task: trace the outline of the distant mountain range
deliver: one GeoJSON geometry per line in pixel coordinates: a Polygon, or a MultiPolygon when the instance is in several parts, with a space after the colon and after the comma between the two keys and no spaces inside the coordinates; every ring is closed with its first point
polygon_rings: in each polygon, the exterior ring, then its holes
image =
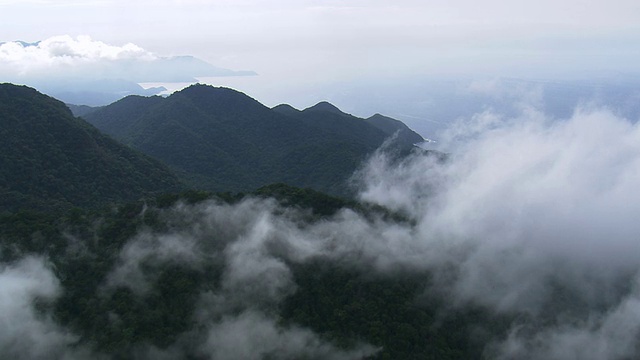
{"type": "Polygon", "coordinates": [[[111,79],[101,79],[99,80],[56,80],[49,82],[43,82],[37,87],[47,94],[67,103],[78,104],[94,107],[107,105],[129,95],[151,96],[160,94],[167,90],[164,86],[145,88],[135,82],[119,79],[115,80],[111,79]]]}
{"type": "Polygon", "coordinates": [[[203,85],[193,85],[166,98],[157,96],[130,96],[104,107],[70,106],[26,86],[2,84],[0,88],[0,134],[3,140],[0,144],[0,212],[27,209],[44,210],[99,206],[187,188],[215,191],[251,191],[268,184],[283,183],[300,187],[307,187],[337,195],[350,195],[348,180],[364,159],[387,141],[389,149],[400,155],[419,150],[413,145],[424,139],[399,121],[377,114],[365,120],[345,113],[325,101],[302,111],[285,104],[269,108],[239,91],[203,85]]]}
{"type": "Polygon", "coordinates": [[[334,194],[348,194],[346,181],[363,160],[391,137],[390,147],[401,153],[412,151],[414,144],[423,141],[422,137],[397,120],[376,115],[368,119],[362,119],[344,113],[331,104],[323,102],[301,111],[287,105],[280,105],[271,109],[242,93],[234,90],[203,85],[193,85],[166,98],[156,96],[152,97],[130,96],[94,111],[80,110],[84,118],[105,133],[130,146],[169,165],[191,186],[213,191],[246,191],[271,183],[281,182],[300,187],[309,187],[334,194]]]}
{"type": "Polygon", "coordinates": [[[0,84],[0,193],[0,211],[13,211],[24,208],[41,210],[64,209],[74,206],[91,207],[117,202],[134,200],[147,195],[176,191],[184,187],[177,178],[165,165],[115,141],[81,119],[75,118],[64,103],[42,94],[31,88],[9,84],[0,84]]]}
{"type": "Polygon", "coordinates": [[[36,42],[13,41],[9,42],[0,42],[0,54],[4,54],[0,59],[0,78],[4,81],[32,86],[44,93],[68,103],[96,106],[106,105],[129,95],[157,95],[167,90],[161,86],[139,85],[143,83],[163,84],[176,82],[183,83],[192,83],[203,77],[250,76],[257,75],[254,71],[243,70],[239,71],[218,67],[192,56],[159,56],[132,44],[121,46],[111,45],[85,37],[56,36],[36,42]]]}

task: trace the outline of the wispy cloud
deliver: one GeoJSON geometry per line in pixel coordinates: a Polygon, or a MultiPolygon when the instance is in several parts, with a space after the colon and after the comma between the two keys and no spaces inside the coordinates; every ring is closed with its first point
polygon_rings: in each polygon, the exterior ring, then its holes
{"type": "MultiPolygon", "coordinates": [[[[487,112],[471,117],[472,131],[459,134],[467,139],[446,161],[422,155],[399,162],[380,153],[372,157],[359,175],[362,201],[377,203],[407,214],[415,223],[397,223],[368,218],[346,209],[329,219],[310,224],[299,221],[301,215],[296,209],[284,209],[271,201],[249,199],[234,205],[208,203],[174,208],[166,218],[187,219],[192,224],[175,235],[150,234],[157,246],[149,246],[149,234],[138,238],[122,252],[120,265],[113,270],[115,275],[123,265],[177,259],[195,265],[214,254],[222,254],[224,266],[220,289],[202,294],[197,317],[207,330],[202,336],[202,349],[219,356],[240,356],[240,346],[230,348],[219,341],[224,333],[230,343],[242,344],[258,352],[284,351],[281,344],[288,343],[286,350],[299,355],[322,350],[327,344],[316,343],[316,336],[304,329],[279,328],[269,311],[296,289],[289,263],[302,263],[317,256],[373,274],[384,274],[399,268],[419,274],[433,273],[434,286],[429,291],[445,297],[452,306],[478,305],[494,313],[515,316],[510,335],[487,345],[486,352],[496,358],[577,358],[598,359],[636,356],[635,340],[640,332],[637,282],[640,271],[637,215],[640,211],[640,196],[635,189],[640,180],[640,126],[603,109],[577,109],[571,118],[558,121],[525,106],[520,116],[513,118],[487,112]],[[129,247],[142,240],[146,252],[132,252],[129,247]],[[217,250],[204,244],[215,233],[217,250]],[[299,348],[292,346],[302,339],[311,347],[299,348]],[[174,238],[181,246],[168,246],[174,238]],[[268,344],[252,338],[269,339],[268,344]]],[[[140,288],[139,284],[126,283],[145,276],[130,276],[119,284],[140,288]]]]}
{"type": "Polygon", "coordinates": [[[17,83],[32,86],[41,91],[68,102],[91,105],[104,105],[130,94],[148,94],[137,83],[179,82],[190,83],[196,82],[198,77],[234,76],[255,75],[253,71],[237,71],[216,67],[206,62],[191,56],[163,57],[134,44],[113,45],[84,36],[72,37],[68,35],[50,37],[41,41],[31,43],[16,41],[0,43],[0,81],[17,83]],[[96,96],[81,96],[88,93],[97,94],[96,96]]]}
{"type": "Polygon", "coordinates": [[[6,42],[0,45],[0,61],[3,65],[18,69],[20,74],[26,75],[30,73],[62,66],[73,66],[94,63],[101,61],[111,62],[121,60],[151,61],[159,58],[155,55],[131,43],[120,46],[110,45],[103,42],[94,40],[87,36],[79,36],[75,38],[65,35],[52,37],[33,44],[26,44],[18,42],[6,42]]]}
{"type": "Polygon", "coordinates": [[[59,295],[61,290],[59,282],[50,268],[42,258],[27,257],[11,265],[0,264],[0,287],[2,291],[0,297],[0,352],[3,356],[17,359],[82,358],[82,349],[71,350],[71,345],[77,341],[77,337],[58,325],[48,314],[39,313],[34,306],[35,301],[51,301],[59,295]]]}

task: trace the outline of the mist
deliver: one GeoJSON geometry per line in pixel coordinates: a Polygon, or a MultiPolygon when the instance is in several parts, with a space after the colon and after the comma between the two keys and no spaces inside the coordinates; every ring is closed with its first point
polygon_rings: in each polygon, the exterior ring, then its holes
{"type": "MultiPolygon", "coordinates": [[[[371,157],[353,177],[360,202],[381,205],[402,216],[403,222],[346,208],[329,217],[309,221],[309,210],[283,206],[274,200],[250,197],[233,204],[210,200],[191,205],[180,203],[159,213],[160,230],[142,227],[126,241],[99,289],[103,297],[125,287],[141,298],[153,290],[162,267],[176,264],[210,276],[210,281],[197,292],[191,324],[167,349],[144,345],[136,349],[137,358],[181,358],[195,355],[212,359],[255,358],[294,358],[353,359],[375,354],[380,348],[362,341],[345,350],[305,326],[282,322],[277,309],[298,289],[292,267],[318,259],[356,270],[367,276],[429,276],[429,285],[421,296],[444,299],[443,313],[472,306],[512,319],[506,336],[493,338],[484,348],[483,356],[499,359],[621,359],[637,357],[640,331],[640,294],[638,290],[640,263],[640,224],[636,219],[640,209],[640,130],[636,122],[619,116],[607,108],[579,107],[568,118],[553,118],[541,111],[535,100],[523,103],[515,117],[488,110],[460,120],[446,132],[438,146],[447,151],[446,156],[433,156],[420,152],[401,160],[382,149],[371,157]]],[[[2,268],[0,282],[16,289],[0,299],[5,323],[21,326],[7,326],[1,335],[2,355],[36,359],[55,351],[71,359],[82,357],[71,345],[79,336],[56,324],[36,299],[55,299],[64,291],[44,259],[27,258],[2,268]],[[31,346],[20,345],[24,334],[28,334],[31,346]]]]}
{"type": "Polygon", "coordinates": [[[0,324],[2,324],[0,332],[0,353],[4,357],[16,359],[85,359],[89,353],[81,348],[72,346],[78,339],[78,337],[56,324],[54,320],[42,309],[38,311],[37,306],[45,307],[47,302],[52,300],[60,294],[61,288],[58,280],[45,260],[37,257],[26,257],[16,263],[0,265],[0,287],[3,291],[0,295],[0,324]]]}
{"type": "Polygon", "coordinates": [[[444,147],[456,148],[449,161],[443,164],[423,157],[392,165],[382,153],[372,159],[361,175],[363,179],[362,200],[375,202],[410,214],[418,220],[416,243],[421,243],[425,256],[414,266],[428,266],[441,276],[437,291],[446,291],[455,304],[481,304],[499,313],[515,313],[528,315],[522,323],[514,326],[511,336],[502,343],[491,348],[491,357],[508,358],[563,359],[571,358],[610,359],[637,357],[638,316],[637,309],[637,283],[640,224],[634,219],[640,207],[640,199],[635,188],[640,178],[640,134],[637,123],[616,116],[606,109],[590,110],[578,108],[570,118],[557,121],[529,106],[515,119],[484,111],[449,129],[444,147]]]}
{"type": "Polygon", "coordinates": [[[143,88],[139,83],[169,82],[196,82],[196,76],[251,76],[257,74],[251,71],[235,71],[214,66],[193,56],[175,56],[163,57],[129,42],[123,45],[115,45],[96,40],[86,35],[74,37],[67,35],[59,35],[43,38],[31,43],[16,41],[0,42],[0,78],[4,82],[10,82],[32,86],[48,94],[68,103],[96,106],[106,105],[129,95],[144,95],[149,96],[163,94],[167,89],[161,86],[143,88]]]}

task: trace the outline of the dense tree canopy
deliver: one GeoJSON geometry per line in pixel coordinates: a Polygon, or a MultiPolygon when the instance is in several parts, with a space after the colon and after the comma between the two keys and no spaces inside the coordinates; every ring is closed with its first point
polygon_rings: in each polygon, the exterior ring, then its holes
{"type": "Polygon", "coordinates": [[[0,89],[0,185],[0,211],[12,211],[20,209],[37,209],[42,210],[67,209],[73,206],[93,207],[126,200],[133,200],[147,195],[179,190],[183,186],[171,171],[157,161],[122,145],[101,133],[85,121],[73,117],[69,109],[62,103],[27,87],[8,84],[1,84],[0,89]]]}
{"type": "MultiPolygon", "coordinates": [[[[281,107],[270,109],[244,94],[230,89],[199,85],[193,85],[166,98],[131,96],[85,115],[86,119],[100,129],[121,141],[171,166],[188,182],[198,188],[217,191],[246,191],[271,183],[281,182],[300,187],[309,187],[326,192],[343,195],[349,192],[346,181],[365,158],[383,144],[385,140],[394,133],[392,127],[383,129],[369,122],[340,112],[328,111],[326,107],[315,107],[302,111],[283,112],[281,107]]],[[[395,146],[404,151],[410,151],[418,135],[413,132],[413,137],[398,137],[395,146]]]]}

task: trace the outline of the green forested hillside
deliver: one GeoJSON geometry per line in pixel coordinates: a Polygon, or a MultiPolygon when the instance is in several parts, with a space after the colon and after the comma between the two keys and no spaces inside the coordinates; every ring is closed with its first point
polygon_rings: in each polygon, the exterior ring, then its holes
{"type": "Polygon", "coordinates": [[[423,137],[413,131],[400,121],[380,114],[376,114],[364,120],[368,123],[383,131],[389,135],[396,135],[401,142],[406,143],[419,143],[424,141],[423,137]]]}
{"type": "Polygon", "coordinates": [[[137,199],[146,195],[178,190],[182,186],[176,176],[167,168],[159,162],[126,147],[104,135],[83,120],[73,117],[70,111],[63,103],[42,94],[31,88],[9,84],[0,84],[0,188],[0,211],[13,211],[21,209],[51,210],[68,208],[73,206],[92,207],[114,202],[137,199]]]}
{"type": "MultiPolygon", "coordinates": [[[[56,325],[48,331],[70,333],[76,340],[61,345],[53,355],[75,359],[80,348],[87,357],[105,356],[112,359],[168,357],[174,359],[214,359],[220,344],[213,348],[202,348],[217,336],[226,339],[218,330],[230,323],[236,326],[228,330],[236,338],[260,334],[257,339],[235,340],[235,355],[226,354],[224,358],[233,358],[244,354],[256,358],[286,359],[291,358],[361,358],[339,354],[361,348],[371,359],[480,359],[487,341],[504,333],[508,321],[477,308],[449,309],[442,296],[430,288],[429,272],[377,272],[364,265],[354,252],[347,261],[324,256],[321,252],[307,259],[277,239],[294,228],[277,230],[279,223],[311,231],[329,221],[341,211],[355,211],[364,216],[374,216],[366,207],[309,190],[294,188],[280,184],[266,187],[248,196],[192,192],[123,205],[107,212],[88,212],[77,209],[57,217],[24,213],[0,216],[0,259],[3,264],[19,264],[20,259],[47,256],[60,282],[59,296],[40,300],[37,305],[43,319],[54,319],[56,325]],[[268,221],[277,235],[254,233],[268,221]],[[296,348],[299,339],[305,339],[302,348],[296,348]],[[277,342],[272,347],[263,341],[277,342]]],[[[11,354],[0,348],[0,355],[11,354]]]]}
{"type": "MultiPolygon", "coordinates": [[[[476,306],[450,307],[428,269],[378,266],[366,248],[374,245],[382,258],[387,244],[369,241],[378,232],[401,227],[410,231],[418,225],[409,216],[382,207],[339,198],[308,188],[291,187],[283,182],[308,183],[316,188],[338,186],[360,161],[386,139],[384,132],[325,104],[303,111],[291,110],[284,116],[232,90],[195,86],[168,98],[130,97],[97,112],[114,127],[113,134],[182,170],[194,182],[236,189],[274,179],[284,180],[247,193],[194,190],[176,194],[182,183],[166,167],[104,135],[80,118],[74,118],[64,104],[24,86],[0,85],[1,145],[0,284],[13,294],[2,303],[10,329],[3,332],[0,357],[12,358],[109,359],[249,359],[482,359],[488,343],[505,337],[513,319],[476,306]],[[128,114],[136,114],[136,122],[126,121],[128,114]]],[[[409,151],[408,143],[395,143],[396,150],[409,151]]]]}
{"type": "MultiPolygon", "coordinates": [[[[246,191],[271,183],[282,182],[297,186],[308,187],[337,194],[347,194],[346,180],[366,157],[382,144],[389,134],[368,124],[364,120],[321,109],[296,113],[295,109],[288,114],[268,108],[244,94],[230,89],[195,84],[166,98],[129,97],[86,115],[86,119],[104,132],[137,149],[168,164],[195,187],[219,191],[246,191]]],[[[413,144],[398,142],[399,148],[410,149],[413,144]]]]}

